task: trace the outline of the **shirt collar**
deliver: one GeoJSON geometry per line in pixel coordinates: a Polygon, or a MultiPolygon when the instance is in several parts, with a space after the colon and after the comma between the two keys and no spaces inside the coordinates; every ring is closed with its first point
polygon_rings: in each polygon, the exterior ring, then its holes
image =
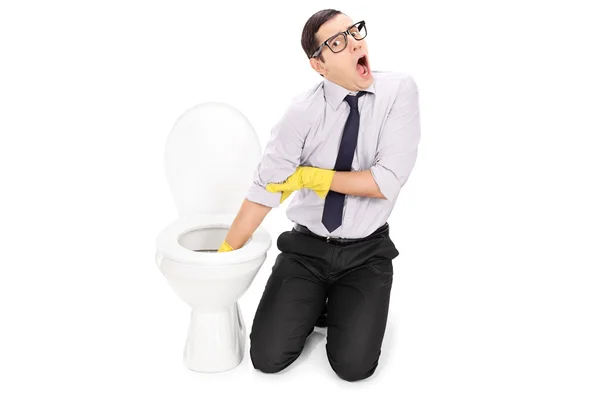
{"type": "MultiPolygon", "coordinates": [[[[324,79],[324,85],[325,99],[334,110],[337,110],[347,95],[351,93],[349,90],[327,79],[324,79]]],[[[371,84],[367,89],[361,90],[375,94],[375,78],[371,84]]]]}

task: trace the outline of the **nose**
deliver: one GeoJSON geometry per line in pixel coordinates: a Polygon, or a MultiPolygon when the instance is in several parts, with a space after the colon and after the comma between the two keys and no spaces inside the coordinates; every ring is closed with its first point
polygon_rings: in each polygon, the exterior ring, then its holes
{"type": "Polygon", "coordinates": [[[359,41],[355,39],[352,35],[348,35],[348,45],[350,48],[352,52],[354,52],[361,49],[362,47],[362,41],[359,41]]]}

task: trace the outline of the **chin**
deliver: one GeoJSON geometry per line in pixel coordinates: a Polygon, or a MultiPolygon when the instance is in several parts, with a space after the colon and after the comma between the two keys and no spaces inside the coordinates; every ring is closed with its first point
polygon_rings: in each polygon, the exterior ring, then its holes
{"type": "Polygon", "coordinates": [[[361,89],[366,89],[373,83],[373,79],[372,74],[369,74],[369,76],[365,78],[360,76],[359,77],[357,80],[355,80],[356,85],[361,89]]]}

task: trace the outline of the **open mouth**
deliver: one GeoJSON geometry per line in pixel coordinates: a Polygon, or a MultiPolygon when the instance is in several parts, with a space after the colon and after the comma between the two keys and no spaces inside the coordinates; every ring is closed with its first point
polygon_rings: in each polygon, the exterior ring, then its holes
{"type": "Polygon", "coordinates": [[[358,59],[356,67],[357,71],[361,77],[366,78],[370,77],[370,68],[367,56],[365,55],[358,59]]]}

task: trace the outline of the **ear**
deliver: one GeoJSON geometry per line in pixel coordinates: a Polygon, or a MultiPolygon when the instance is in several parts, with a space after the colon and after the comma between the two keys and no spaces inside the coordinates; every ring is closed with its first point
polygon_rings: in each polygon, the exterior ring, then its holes
{"type": "Polygon", "coordinates": [[[311,67],[317,72],[322,75],[324,75],[324,73],[326,70],[321,61],[317,58],[311,58],[310,61],[311,67]]]}

